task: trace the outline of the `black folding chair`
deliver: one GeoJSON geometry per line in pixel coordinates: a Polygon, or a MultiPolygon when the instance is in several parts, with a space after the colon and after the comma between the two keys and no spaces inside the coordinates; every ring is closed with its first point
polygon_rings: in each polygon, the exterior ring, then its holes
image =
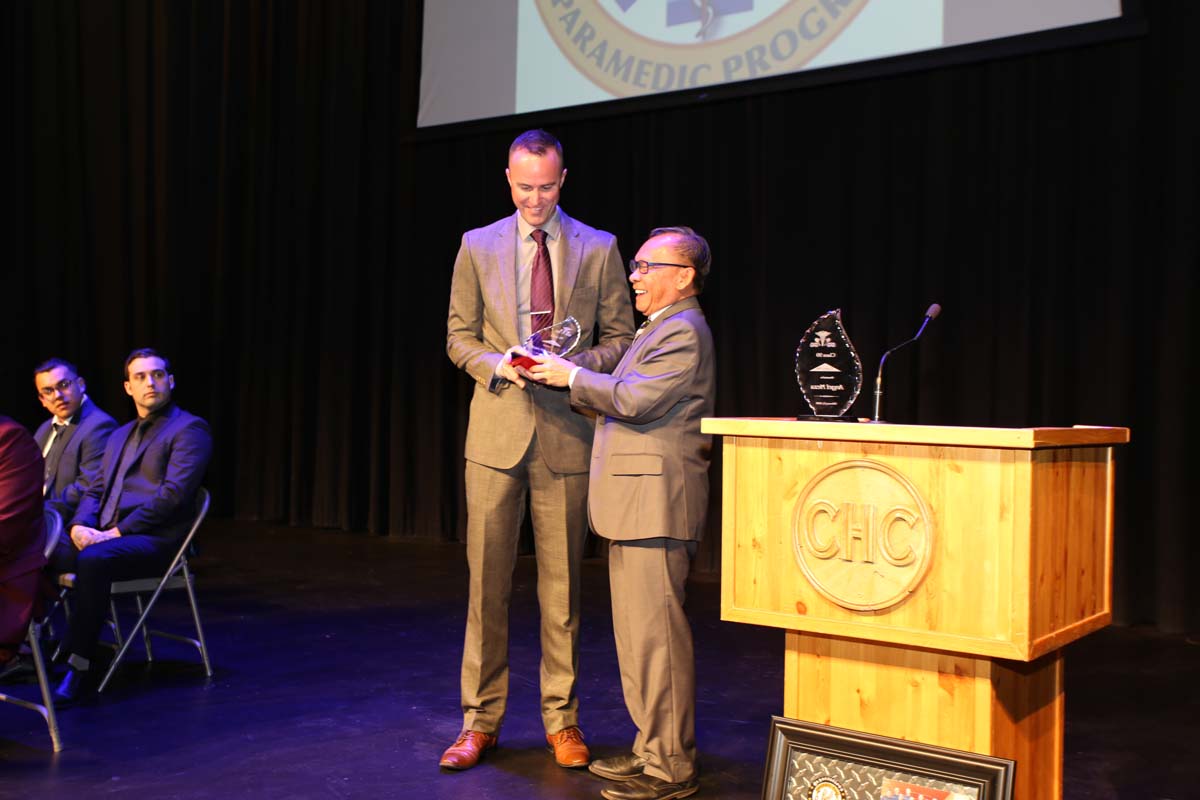
{"type": "MultiPolygon", "coordinates": [[[[196,514],[190,529],[165,575],[158,577],[112,582],[110,590],[110,626],[113,630],[117,651],[97,691],[103,692],[136,636],[141,632],[148,661],[153,661],[151,637],[156,636],[190,644],[199,651],[207,676],[211,677],[213,673],[203,631],[194,589],[195,575],[189,570],[188,559],[195,535],[209,509],[210,497],[207,489],[199,488],[196,494],[196,514]],[[163,590],[186,589],[196,633],[195,638],[148,628],[147,619],[163,590]],[[121,634],[115,597],[134,594],[139,618],[127,636],[121,634]],[[143,596],[148,594],[150,599],[143,601],[143,596]]],[[[76,577],[74,573],[59,575],[59,585],[67,589],[74,588],[76,577]]]]}

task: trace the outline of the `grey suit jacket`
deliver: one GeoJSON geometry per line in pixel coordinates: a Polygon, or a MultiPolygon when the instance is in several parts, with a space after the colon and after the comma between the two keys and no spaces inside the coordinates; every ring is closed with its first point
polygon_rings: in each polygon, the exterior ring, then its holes
{"type": "MultiPolygon", "coordinates": [[[[108,439],[117,426],[115,420],[89,399],[80,407],[78,423],[68,427],[64,435],[68,437],[56,469],[53,483],[45,497],[45,502],[59,512],[65,522],[72,517],[89,485],[98,479],[101,462],[108,439]]],[[[34,437],[39,448],[43,448],[52,431],[53,418],[45,421],[37,430],[34,437]]]]}
{"type": "Polygon", "coordinates": [[[579,370],[571,387],[571,401],[590,407],[603,415],[596,420],[589,488],[589,515],[593,529],[606,539],[627,540],[662,537],[685,540],[700,540],[704,530],[708,493],[708,468],[711,457],[711,436],[700,433],[700,418],[714,414],[715,371],[713,339],[696,297],[690,297],[666,309],[635,340],[611,375],[579,370]]]}
{"type": "MultiPolygon", "coordinates": [[[[464,234],[453,269],[447,327],[447,353],[453,363],[476,380],[465,447],[466,459],[497,469],[512,468],[522,457],[535,430],[547,465],[557,473],[579,473],[588,471],[593,417],[571,406],[568,392],[527,382],[525,390],[503,381],[495,391],[489,390],[496,367],[508,348],[518,344],[516,261],[518,231],[515,214],[464,234]]],[[[570,360],[596,372],[610,372],[632,339],[633,326],[628,283],[614,236],[574,220],[559,208],[565,256],[555,287],[555,322],[572,315],[581,325],[581,340],[570,360]]]]}

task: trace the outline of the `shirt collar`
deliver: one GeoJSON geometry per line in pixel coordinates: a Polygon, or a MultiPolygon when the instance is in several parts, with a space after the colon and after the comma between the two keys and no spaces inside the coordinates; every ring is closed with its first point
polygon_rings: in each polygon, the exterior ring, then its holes
{"type": "Polygon", "coordinates": [[[167,417],[171,414],[174,407],[174,400],[161,408],[137,420],[137,425],[146,429],[155,425],[160,420],[167,417]]]}
{"type": "Polygon", "coordinates": [[[650,322],[652,322],[669,309],[675,304],[673,303],[656,311],[649,315],[648,320],[650,322]]]}
{"type": "MultiPolygon", "coordinates": [[[[561,234],[561,219],[557,205],[550,219],[540,227],[546,232],[550,240],[558,240],[561,234]]],[[[522,241],[529,240],[533,231],[535,226],[530,225],[518,212],[517,217],[518,230],[522,241]]]]}

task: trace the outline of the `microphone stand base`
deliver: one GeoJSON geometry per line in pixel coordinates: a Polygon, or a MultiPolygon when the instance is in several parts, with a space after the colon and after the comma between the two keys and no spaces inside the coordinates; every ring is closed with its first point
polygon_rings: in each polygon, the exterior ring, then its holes
{"type": "Polygon", "coordinates": [[[861,418],[849,415],[832,416],[810,415],[799,415],[795,418],[799,421],[841,422],[857,423],[870,420],[865,418],[861,418]]]}

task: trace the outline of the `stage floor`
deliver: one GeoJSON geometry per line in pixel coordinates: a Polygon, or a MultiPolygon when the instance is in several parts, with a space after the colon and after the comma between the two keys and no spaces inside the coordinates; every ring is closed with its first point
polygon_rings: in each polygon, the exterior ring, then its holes
{"type": "MultiPolygon", "coordinates": [[[[0,798],[150,797],[155,798],[480,798],[510,800],[597,798],[604,782],[584,771],[557,768],[546,751],[538,713],[538,650],[534,560],[519,558],[512,609],[510,701],[500,745],[478,768],[458,774],[441,771],[436,760],[459,731],[458,677],[465,613],[466,569],[463,547],[214,519],[200,533],[199,598],[216,675],[206,680],[195,652],[170,642],[156,644],[156,662],[147,668],[137,646],[101,700],[59,713],[65,751],[54,757],[44,725],[36,714],[0,703],[0,798]]],[[[1196,798],[1200,744],[1195,720],[1200,718],[1200,643],[1136,628],[1109,628],[1069,647],[1067,657],[1066,798],[1196,798]]],[[[697,729],[703,798],[759,799],[770,717],[782,707],[783,632],[719,621],[719,585],[715,578],[692,580],[688,601],[697,657],[697,729]]],[[[595,756],[626,753],[634,733],[623,706],[611,629],[606,564],[593,558],[585,563],[580,696],[583,728],[595,756]]],[[[160,602],[159,627],[187,626],[186,603],[170,596],[160,602]]],[[[36,691],[36,686],[8,687],[13,694],[36,691]]]]}

